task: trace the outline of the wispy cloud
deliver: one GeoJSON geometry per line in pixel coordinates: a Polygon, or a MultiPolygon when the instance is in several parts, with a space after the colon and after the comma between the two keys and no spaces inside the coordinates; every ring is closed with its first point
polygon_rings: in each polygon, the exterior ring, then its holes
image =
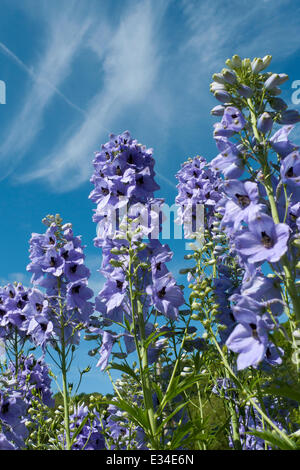
{"type": "Polygon", "coordinates": [[[36,137],[43,124],[43,116],[54,95],[58,94],[73,107],[77,107],[59,91],[58,87],[70,72],[72,61],[81,44],[91,22],[90,18],[82,19],[81,15],[76,15],[68,8],[61,12],[58,17],[53,14],[49,16],[46,47],[35,68],[30,68],[2,43],[1,48],[7,54],[33,78],[13,125],[7,133],[5,139],[0,148],[1,179],[7,176],[15,167],[22,158],[36,137]]]}
{"type": "MultiPolygon", "coordinates": [[[[22,176],[22,181],[29,181],[40,178],[45,178],[54,186],[64,191],[74,188],[87,179],[91,171],[90,165],[91,155],[99,146],[101,141],[109,133],[108,129],[129,106],[137,105],[151,92],[157,79],[160,63],[158,44],[156,37],[157,26],[162,14],[162,9],[153,7],[153,2],[147,1],[146,2],[136,3],[132,9],[127,10],[126,16],[123,15],[118,26],[110,35],[110,40],[103,49],[101,40],[99,47],[99,58],[102,58],[102,67],[104,75],[104,81],[103,86],[92,100],[87,110],[87,116],[84,121],[66,142],[60,142],[50,155],[46,155],[38,169],[22,176]]],[[[95,41],[92,49],[97,50],[95,41]]]]}
{"type": "Polygon", "coordinates": [[[187,57],[186,66],[188,60],[192,87],[192,94],[199,85],[201,78],[223,67],[225,59],[236,53],[242,56],[251,58],[268,54],[272,54],[282,60],[296,52],[300,47],[297,35],[293,35],[290,31],[297,31],[300,25],[299,6],[290,0],[256,1],[252,2],[250,8],[248,0],[235,0],[227,2],[204,0],[200,2],[196,0],[183,0],[182,4],[187,26],[189,30],[185,41],[181,48],[182,57],[187,57]],[[291,15],[292,10],[295,14],[291,15]]]}

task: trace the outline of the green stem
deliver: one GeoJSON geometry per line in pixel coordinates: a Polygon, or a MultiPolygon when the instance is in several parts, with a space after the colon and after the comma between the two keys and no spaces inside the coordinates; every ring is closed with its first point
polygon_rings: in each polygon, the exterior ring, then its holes
{"type": "Polygon", "coordinates": [[[67,361],[65,337],[64,325],[63,306],[61,301],[60,280],[58,278],[58,294],[60,314],[60,322],[61,340],[60,363],[62,375],[63,388],[62,393],[63,393],[64,413],[64,421],[66,436],[66,446],[65,450],[70,450],[71,448],[70,426],[69,405],[69,395],[67,379],[67,361]]]}
{"type": "Polygon", "coordinates": [[[150,378],[149,373],[149,368],[147,350],[145,346],[146,337],[145,332],[145,328],[143,314],[143,310],[140,302],[135,302],[135,298],[133,290],[133,273],[132,275],[133,257],[131,247],[131,242],[130,242],[128,274],[129,282],[129,291],[132,317],[133,321],[134,337],[138,357],[143,394],[145,408],[147,413],[150,430],[151,440],[151,444],[154,450],[160,448],[155,438],[156,430],[156,425],[150,378]],[[138,339],[136,324],[136,309],[137,311],[140,334],[140,342],[138,339]],[[135,308],[137,303],[137,309],[135,308]]]}
{"type": "MultiPolygon", "coordinates": [[[[295,315],[298,322],[300,322],[300,297],[297,292],[295,284],[295,280],[292,271],[287,255],[285,254],[281,260],[285,276],[285,284],[291,300],[293,306],[293,310],[295,315]]],[[[279,224],[280,222],[279,216],[277,208],[270,174],[271,174],[267,156],[268,155],[264,154],[261,159],[262,169],[264,177],[264,184],[270,205],[272,217],[275,224],[279,224]]],[[[250,98],[247,101],[250,111],[250,117],[253,131],[255,138],[259,143],[261,139],[257,127],[257,120],[253,104],[250,98]]]]}

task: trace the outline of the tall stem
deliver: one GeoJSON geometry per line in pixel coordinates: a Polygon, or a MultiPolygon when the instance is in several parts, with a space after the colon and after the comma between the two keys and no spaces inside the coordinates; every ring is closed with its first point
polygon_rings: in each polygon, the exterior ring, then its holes
{"type": "Polygon", "coordinates": [[[61,348],[61,352],[60,356],[62,377],[63,387],[63,392],[64,414],[64,421],[66,437],[66,446],[65,450],[70,450],[71,448],[70,426],[69,405],[69,395],[67,379],[67,358],[65,338],[65,327],[64,322],[63,307],[61,299],[60,280],[58,278],[58,296],[60,315],[61,348]]]}
{"type": "MultiPolygon", "coordinates": [[[[299,323],[300,321],[300,297],[297,292],[294,278],[290,264],[287,255],[284,255],[281,260],[285,276],[285,280],[286,288],[290,297],[293,306],[293,310],[296,318],[299,323]]],[[[262,169],[264,177],[264,184],[270,205],[272,217],[275,224],[281,223],[280,221],[271,180],[271,172],[268,160],[267,154],[264,154],[261,159],[262,169]]],[[[254,107],[251,99],[249,98],[247,101],[249,108],[250,112],[250,116],[253,133],[258,143],[260,143],[261,138],[258,131],[257,126],[257,119],[254,107]]]]}
{"type": "MultiPolygon", "coordinates": [[[[134,337],[138,356],[144,401],[144,405],[147,413],[151,434],[152,440],[151,444],[154,450],[160,448],[156,442],[155,433],[156,435],[156,425],[154,408],[152,394],[147,351],[145,344],[146,338],[142,304],[139,301],[135,299],[133,289],[133,276],[132,272],[133,260],[133,255],[130,253],[128,271],[129,279],[129,290],[134,332],[134,337]],[[138,341],[136,323],[136,312],[138,320],[140,337],[140,341],[138,341]]],[[[130,247],[131,249],[131,242],[130,247]]]]}

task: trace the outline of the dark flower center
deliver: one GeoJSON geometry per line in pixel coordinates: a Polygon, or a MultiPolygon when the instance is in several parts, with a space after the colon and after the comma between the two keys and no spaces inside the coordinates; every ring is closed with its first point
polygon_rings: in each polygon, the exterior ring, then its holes
{"type": "Polygon", "coordinates": [[[52,257],[50,259],[50,266],[55,267],[55,259],[56,258],[52,257]]]}
{"type": "Polygon", "coordinates": [[[235,194],[236,197],[240,206],[243,208],[249,206],[250,202],[250,198],[246,195],[235,194]]]}
{"type": "Polygon", "coordinates": [[[262,243],[265,248],[272,248],[274,244],[272,239],[267,233],[263,231],[261,234],[262,238],[261,239],[262,243]]]}
{"type": "Polygon", "coordinates": [[[77,265],[73,265],[70,269],[70,270],[72,273],[76,273],[78,265],[77,267],[77,265]]]}
{"type": "Polygon", "coordinates": [[[43,305],[39,303],[36,303],[35,305],[36,309],[38,312],[42,312],[43,308],[43,305]]]}
{"type": "Polygon", "coordinates": [[[17,308],[22,309],[23,305],[23,303],[20,299],[17,303],[17,308]]]}
{"type": "Polygon", "coordinates": [[[14,292],[10,290],[9,293],[10,298],[14,298],[15,297],[15,293],[14,292]]]}
{"type": "Polygon", "coordinates": [[[137,181],[137,184],[140,185],[144,184],[144,179],[142,175],[137,181]]]}
{"type": "Polygon", "coordinates": [[[42,330],[43,331],[45,332],[47,329],[47,324],[43,323],[40,325],[42,330]]]}
{"type": "Polygon", "coordinates": [[[49,239],[49,243],[53,245],[55,244],[55,240],[51,237],[49,239]]]}
{"type": "Polygon", "coordinates": [[[267,347],[266,352],[266,357],[269,359],[271,356],[271,352],[269,347],[267,347]]]}
{"type": "Polygon", "coordinates": [[[161,269],[161,262],[160,262],[156,264],[156,269],[160,271],[161,269]]]}
{"type": "Polygon", "coordinates": [[[109,193],[109,190],[107,188],[103,188],[103,186],[101,189],[103,194],[106,195],[110,194],[109,193]]]}
{"type": "Polygon", "coordinates": [[[164,297],[166,293],[166,287],[163,287],[157,294],[157,295],[160,299],[164,298],[164,297]]]}
{"type": "Polygon", "coordinates": [[[294,176],[293,167],[290,167],[286,173],[285,176],[291,178],[289,177],[293,177],[294,176]]]}
{"type": "Polygon", "coordinates": [[[117,288],[121,290],[123,286],[123,282],[119,280],[117,280],[116,283],[117,288]]]}
{"type": "Polygon", "coordinates": [[[2,309],[0,309],[0,315],[1,317],[5,315],[6,313],[6,311],[2,309]]]}
{"type": "Polygon", "coordinates": [[[116,172],[117,177],[118,176],[122,176],[122,172],[120,167],[118,166],[117,165],[116,172]]]}
{"type": "Polygon", "coordinates": [[[249,326],[251,327],[252,331],[252,336],[256,339],[258,339],[257,326],[256,324],[252,323],[250,323],[249,326]]]}
{"type": "Polygon", "coordinates": [[[127,161],[129,164],[133,164],[133,157],[131,153],[128,157],[127,161]]]}
{"type": "Polygon", "coordinates": [[[4,414],[8,413],[9,409],[9,404],[10,406],[9,402],[5,403],[1,406],[1,413],[4,414]]]}
{"type": "Polygon", "coordinates": [[[77,294],[79,294],[80,288],[82,286],[78,285],[76,287],[75,285],[72,289],[72,293],[77,294]]]}

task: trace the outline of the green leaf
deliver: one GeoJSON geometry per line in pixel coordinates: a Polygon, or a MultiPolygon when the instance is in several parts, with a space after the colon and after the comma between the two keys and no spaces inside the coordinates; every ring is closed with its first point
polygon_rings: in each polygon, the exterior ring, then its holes
{"type": "Polygon", "coordinates": [[[72,437],[71,441],[71,445],[73,445],[75,442],[76,438],[81,431],[84,426],[85,425],[87,421],[90,417],[88,414],[83,420],[80,425],[76,430],[72,437]]]}
{"type": "Polygon", "coordinates": [[[164,428],[169,421],[183,408],[187,405],[187,402],[185,402],[176,407],[174,411],[169,415],[168,415],[166,419],[163,420],[157,429],[157,434],[159,434],[164,428]]]}
{"type": "Polygon", "coordinates": [[[283,383],[277,383],[276,385],[272,385],[264,388],[264,392],[267,394],[283,397],[300,402],[300,391],[297,389],[293,388],[290,386],[283,383]]]}
{"type": "Polygon", "coordinates": [[[140,381],[138,377],[132,368],[128,365],[124,363],[120,364],[116,363],[111,363],[110,366],[111,369],[122,371],[130,376],[140,385],[140,381]]]}
{"type": "Polygon", "coordinates": [[[278,448],[284,450],[296,450],[299,448],[298,447],[295,442],[290,439],[288,435],[284,438],[278,434],[274,432],[267,430],[263,430],[265,431],[249,431],[248,433],[257,437],[261,438],[271,445],[274,448],[278,448]]]}
{"type": "Polygon", "coordinates": [[[176,450],[177,448],[182,446],[183,444],[187,444],[189,440],[193,439],[193,435],[192,435],[188,437],[188,434],[192,434],[193,428],[193,424],[191,421],[189,422],[181,425],[181,426],[174,430],[171,442],[170,450],[176,450]]]}
{"type": "Polygon", "coordinates": [[[145,432],[147,432],[149,427],[147,415],[145,411],[141,408],[135,405],[130,404],[126,401],[122,399],[118,398],[117,400],[109,400],[107,403],[111,404],[118,407],[119,409],[128,413],[129,417],[129,419],[139,426],[143,428],[145,432]]]}

